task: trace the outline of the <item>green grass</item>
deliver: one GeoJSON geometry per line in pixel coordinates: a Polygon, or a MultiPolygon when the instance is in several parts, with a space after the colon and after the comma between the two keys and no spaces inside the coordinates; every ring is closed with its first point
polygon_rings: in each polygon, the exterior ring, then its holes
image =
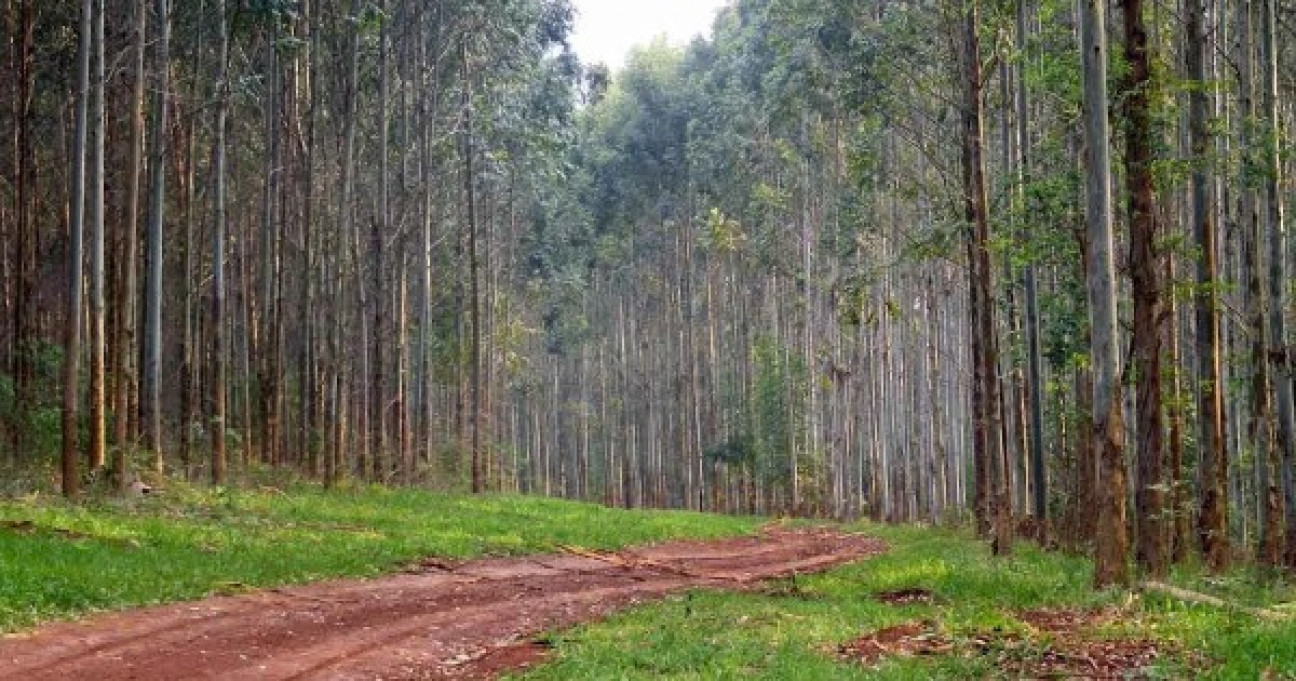
{"type": "Polygon", "coordinates": [[[473,497],[367,488],[333,492],[302,486],[288,491],[240,492],[175,486],[160,495],[130,502],[103,500],[74,505],[51,499],[0,502],[0,632],[24,628],[46,620],[72,617],[102,610],[199,598],[205,595],[346,576],[370,576],[397,569],[423,556],[462,558],[555,551],[560,544],[609,549],[679,537],[712,537],[752,532],[762,521],[678,512],[633,512],[555,500],[503,495],[473,497]]]}
{"type": "MultiPolygon", "coordinates": [[[[1153,673],[1164,678],[1256,679],[1267,668],[1278,678],[1296,677],[1296,624],[1263,624],[1248,615],[1154,597],[1135,598],[1121,591],[1095,592],[1089,587],[1091,567],[1088,561],[1019,544],[1014,558],[993,560],[982,545],[959,532],[861,525],[856,528],[885,538],[892,546],[888,554],[819,575],[798,578],[759,593],[739,594],[695,592],[621,614],[604,622],[553,635],[556,660],[524,675],[527,680],[606,679],[954,679],[1003,677],[992,656],[955,656],[888,660],[873,669],[835,659],[834,650],[841,644],[880,628],[917,620],[932,620],[942,635],[956,641],[986,631],[1023,632],[1012,611],[1045,607],[1093,608],[1110,605],[1130,606],[1133,618],[1112,626],[1105,636],[1164,639],[1199,657],[1161,660],[1153,673]],[[924,588],[936,593],[935,604],[895,607],[874,601],[872,593],[903,588],[924,588]]],[[[1278,602],[1292,597],[1291,588],[1273,581],[1257,581],[1240,572],[1231,588],[1244,593],[1253,604],[1278,602]]],[[[1203,579],[1193,574],[1177,575],[1176,582],[1201,588],[1203,579]]],[[[1037,644],[1026,644],[1020,654],[1041,650],[1037,644]]]]}
{"type": "MultiPolygon", "coordinates": [[[[752,532],[763,520],[673,512],[630,512],[562,501],[504,495],[468,496],[365,488],[328,492],[307,485],[280,491],[241,492],[173,486],[160,496],[132,501],[101,499],[71,505],[52,498],[0,501],[0,632],[93,612],[336,577],[377,575],[430,555],[464,558],[554,551],[561,544],[608,549],[678,537],[715,537],[752,532]]],[[[1157,672],[1165,678],[1255,679],[1267,668],[1274,678],[1296,678],[1296,622],[1264,623],[1245,613],[1185,603],[1161,596],[1091,591],[1089,561],[1020,544],[1014,557],[999,561],[961,531],[858,525],[850,528],[880,536],[892,546],[887,554],[822,574],[772,584],[762,592],[739,594],[698,591],[631,611],[602,622],[550,635],[557,648],[555,661],[524,676],[529,679],[955,679],[992,677],[998,672],[992,657],[960,656],[890,660],[873,669],[837,660],[833,652],[839,645],[879,628],[916,620],[931,620],[942,635],[955,640],[988,631],[1021,632],[1013,611],[1042,607],[1130,606],[1131,618],[1110,628],[1110,636],[1151,637],[1172,642],[1197,657],[1165,660],[1157,672]],[[873,600],[876,591],[923,587],[937,594],[936,604],[894,607],[873,600]]],[[[1172,582],[1255,608],[1296,600],[1292,585],[1269,574],[1244,570],[1215,579],[1186,568],[1172,582]]]]}

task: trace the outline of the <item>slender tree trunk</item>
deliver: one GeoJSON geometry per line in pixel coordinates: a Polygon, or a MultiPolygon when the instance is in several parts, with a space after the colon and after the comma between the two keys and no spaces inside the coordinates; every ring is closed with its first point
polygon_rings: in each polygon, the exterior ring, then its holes
{"type": "MultiPolygon", "coordinates": [[[[1171,511],[1170,544],[1171,562],[1178,564],[1185,560],[1190,543],[1191,526],[1187,495],[1187,486],[1184,473],[1184,419],[1180,327],[1180,312],[1176,297],[1172,295],[1168,297],[1168,322],[1164,326],[1169,352],[1168,362],[1172,368],[1170,394],[1172,398],[1168,405],[1168,479],[1171,511]]],[[[1166,284],[1173,287],[1177,279],[1175,254],[1171,252],[1166,254],[1164,261],[1166,284]]]]}
{"type": "Polygon", "coordinates": [[[1275,496],[1269,506],[1277,514],[1281,503],[1286,522],[1284,564],[1289,568],[1296,569],[1296,445],[1296,404],[1293,397],[1293,359],[1288,342],[1286,326],[1288,274],[1287,269],[1288,242],[1284,215],[1283,170],[1280,143],[1283,134],[1280,115],[1279,100],[1277,23],[1276,0],[1261,0],[1262,15],[1263,93],[1263,116],[1266,122],[1264,189],[1266,230],[1269,249],[1269,304],[1268,349],[1276,395],[1277,449],[1273,454],[1281,456],[1281,480],[1284,498],[1278,500],[1276,492],[1264,491],[1275,496]]]}
{"type": "Polygon", "coordinates": [[[1187,53],[1188,77],[1197,83],[1190,93],[1189,122],[1192,151],[1195,162],[1192,178],[1192,224],[1201,259],[1198,263],[1196,312],[1199,397],[1199,497],[1198,536],[1200,548],[1207,564],[1213,572],[1223,572],[1228,564],[1227,503],[1228,464],[1225,448],[1219,295],[1220,282],[1217,263],[1218,237],[1214,216],[1212,184],[1205,167],[1211,139],[1208,129],[1208,84],[1206,68],[1209,46],[1205,23],[1206,9],[1203,0],[1189,0],[1187,6],[1187,53]]]}
{"type": "Polygon", "coordinates": [[[212,485],[225,484],[227,464],[226,440],[227,408],[227,384],[225,246],[227,226],[226,201],[226,134],[229,86],[228,81],[229,39],[225,16],[225,0],[216,0],[216,11],[218,15],[219,46],[216,83],[216,117],[214,134],[215,138],[212,156],[213,194],[212,295],[211,349],[212,413],[210,424],[212,440],[211,467],[212,485]]]}
{"type": "MultiPolygon", "coordinates": [[[[1028,382],[1030,415],[1031,511],[1039,523],[1040,532],[1039,541],[1045,544],[1048,535],[1047,476],[1044,446],[1042,356],[1040,338],[1040,314],[1038,296],[1037,267],[1032,257],[1025,266],[1023,275],[1025,294],[1025,325],[1027,338],[1028,382]]],[[[1016,46],[1024,57],[1018,65],[1018,78],[1015,102],[1016,109],[1018,165],[1018,194],[1021,206],[1027,216],[1035,215],[1026,188],[1032,177],[1030,149],[1030,109],[1025,64],[1028,35],[1028,15],[1027,0],[1018,0],[1016,11],[1016,46]]]]}
{"type": "Polygon", "coordinates": [[[281,324],[277,307],[278,238],[278,206],[281,157],[280,150],[280,64],[278,50],[280,17],[275,12],[270,19],[272,25],[267,38],[266,57],[265,132],[264,187],[262,197],[259,250],[260,290],[257,325],[254,335],[254,351],[257,355],[257,391],[260,433],[260,459],[266,464],[277,465],[281,463],[276,445],[278,438],[278,397],[279,367],[276,359],[279,354],[278,330],[281,324]]]}
{"type": "Polygon", "coordinates": [[[36,301],[38,236],[36,209],[37,183],[35,141],[33,132],[35,79],[34,0],[22,0],[19,9],[16,63],[17,95],[14,105],[14,119],[16,147],[16,185],[15,190],[17,283],[14,301],[14,325],[15,333],[12,371],[15,384],[15,410],[11,436],[13,452],[20,460],[28,446],[32,428],[31,419],[35,401],[35,350],[37,338],[37,305],[36,301]]]}
{"type": "Polygon", "coordinates": [[[90,437],[89,466],[92,471],[99,471],[104,467],[106,456],[106,395],[105,391],[106,347],[104,250],[105,176],[105,119],[106,73],[104,36],[105,4],[103,0],[96,0],[93,33],[95,71],[93,85],[93,102],[90,113],[93,126],[91,138],[90,195],[90,266],[91,270],[90,329],[91,361],[90,386],[90,437]]]}
{"type": "Polygon", "coordinates": [[[93,0],[82,0],[76,68],[77,80],[77,94],[75,110],[75,128],[70,163],[69,211],[70,215],[69,232],[68,309],[67,313],[63,384],[62,432],[62,493],[71,498],[79,493],[78,454],[79,371],[80,365],[83,292],[83,248],[86,196],[86,157],[88,114],[90,94],[90,58],[93,40],[92,30],[93,0]]]}
{"type": "Polygon", "coordinates": [[[481,348],[482,338],[479,281],[478,234],[475,193],[473,123],[472,76],[466,35],[462,45],[463,109],[465,120],[463,139],[464,175],[468,230],[469,249],[470,321],[472,329],[470,358],[471,366],[471,412],[470,416],[471,440],[472,492],[478,493],[484,492],[483,464],[481,446],[482,393],[481,348]]]}
{"type": "MultiPolygon", "coordinates": [[[[341,173],[341,188],[338,207],[339,224],[337,237],[339,246],[353,233],[353,204],[357,105],[359,81],[359,35],[352,30],[347,42],[345,90],[344,94],[345,106],[343,122],[343,143],[341,173]]],[[[345,412],[346,392],[344,385],[338,386],[339,377],[344,375],[340,350],[341,334],[340,326],[344,316],[340,282],[335,279],[331,286],[334,292],[333,300],[334,330],[332,359],[336,373],[335,379],[333,407],[336,419],[342,419],[345,412]]],[[[334,430],[335,439],[333,457],[336,459],[330,479],[342,473],[341,456],[346,444],[341,440],[345,433],[345,426],[338,421],[334,430]]],[[[351,18],[358,19],[362,6],[362,0],[351,0],[351,18]]],[[[355,267],[361,267],[358,259],[355,267]]]]}
{"type": "Polygon", "coordinates": [[[127,489],[127,468],[133,420],[131,416],[131,396],[138,377],[134,368],[136,340],[138,279],[137,269],[138,253],[138,218],[140,210],[145,127],[145,98],[147,22],[147,0],[137,0],[133,5],[134,16],[132,41],[133,79],[130,109],[130,158],[127,170],[128,184],[126,211],[122,226],[122,261],[120,265],[119,298],[115,307],[118,315],[115,364],[118,374],[114,383],[114,477],[120,491],[127,489]]]}
{"type": "Polygon", "coordinates": [[[1107,82],[1107,43],[1103,0],[1083,0],[1081,26],[1084,73],[1087,207],[1088,289],[1091,326],[1091,359],[1094,370],[1093,393],[1093,447],[1090,461],[1080,460],[1082,467],[1098,463],[1098,520],[1096,534],[1094,583],[1099,587],[1129,582],[1126,564],[1128,551],[1124,449],[1124,435],[1117,341],[1118,333],[1112,218],[1107,82]]]}
{"type": "Polygon", "coordinates": [[[152,146],[150,193],[151,205],[149,216],[147,247],[148,266],[146,292],[144,389],[142,409],[148,448],[154,454],[154,468],[160,474],[164,469],[161,401],[162,321],[163,234],[165,217],[166,159],[166,140],[168,128],[169,50],[169,17],[167,0],[155,0],[155,18],[158,24],[155,51],[155,81],[154,107],[151,137],[152,146]]]}
{"type": "MultiPolygon", "coordinates": [[[[389,94],[388,31],[385,23],[380,31],[379,92],[378,112],[379,124],[378,144],[380,170],[377,218],[372,221],[370,239],[373,339],[373,374],[370,380],[370,418],[373,440],[373,478],[379,482],[384,481],[387,475],[388,433],[384,403],[388,392],[385,362],[387,352],[385,319],[390,297],[384,293],[384,240],[390,232],[389,180],[390,176],[389,153],[389,94]]],[[[380,0],[380,10],[386,13],[386,0],[380,0]]]]}

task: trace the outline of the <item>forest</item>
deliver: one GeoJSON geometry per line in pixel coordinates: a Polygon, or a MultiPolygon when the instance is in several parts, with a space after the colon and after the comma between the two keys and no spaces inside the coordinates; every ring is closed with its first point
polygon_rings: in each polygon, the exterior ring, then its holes
{"type": "Polygon", "coordinates": [[[0,25],[0,464],[15,488],[54,489],[68,496],[173,478],[230,486],[268,469],[330,486],[352,481],[468,492],[517,492],[628,507],[923,523],[970,522],[999,554],[1011,551],[1015,535],[1093,552],[1096,585],[1123,584],[1197,557],[1217,573],[1238,562],[1296,569],[1296,442],[1293,247],[1296,5],[1282,0],[1077,0],[736,0],[718,14],[709,36],[679,47],[662,40],[636,49],[623,69],[581,63],[568,45],[574,7],[562,0],[4,0],[0,25]]]}

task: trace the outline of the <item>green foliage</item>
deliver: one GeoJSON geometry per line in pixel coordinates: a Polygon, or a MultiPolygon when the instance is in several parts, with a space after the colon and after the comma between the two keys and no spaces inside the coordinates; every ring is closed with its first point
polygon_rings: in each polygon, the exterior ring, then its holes
{"type": "Polygon", "coordinates": [[[788,487],[792,483],[791,453],[804,429],[808,395],[808,372],[800,356],[767,337],[759,337],[752,350],[755,374],[750,417],[753,455],[757,474],[770,485],[788,487]]]}
{"type": "Polygon", "coordinates": [[[35,497],[0,502],[0,551],[0,631],[10,631],[51,619],[81,615],[92,611],[196,598],[218,592],[233,582],[254,588],[348,576],[370,576],[398,569],[415,560],[432,555],[461,558],[555,551],[560,543],[604,550],[674,538],[723,536],[754,531],[758,520],[672,512],[633,512],[560,501],[504,495],[470,496],[433,494],[423,491],[357,487],[331,492],[307,486],[246,492],[230,488],[200,489],[172,483],[155,496],[129,500],[99,497],[81,506],[35,497]],[[32,522],[31,531],[19,529],[26,520],[32,522]]]}

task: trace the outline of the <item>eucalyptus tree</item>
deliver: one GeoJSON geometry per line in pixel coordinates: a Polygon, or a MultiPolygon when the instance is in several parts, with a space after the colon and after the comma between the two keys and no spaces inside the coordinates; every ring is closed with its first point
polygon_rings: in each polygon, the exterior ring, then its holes
{"type": "Polygon", "coordinates": [[[1123,5],[1124,56],[1130,70],[1123,92],[1125,121],[1125,176],[1130,234],[1129,266],[1134,300],[1134,317],[1131,358],[1137,382],[1137,471],[1135,505],[1137,524],[1137,559],[1140,566],[1154,577],[1163,577],[1168,566],[1167,532],[1164,527],[1165,511],[1164,441],[1165,429],[1162,401],[1162,350],[1165,288],[1159,246],[1158,212],[1155,199],[1153,171],[1155,140],[1150,103],[1157,92],[1151,69],[1154,58],[1150,48],[1142,0],[1127,0],[1123,5]]]}
{"type": "Polygon", "coordinates": [[[69,223],[70,239],[68,277],[68,303],[63,382],[61,485],[64,496],[74,496],[79,493],[78,444],[79,376],[83,303],[83,252],[86,198],[86,164],[90,91],[90,67],[94,41],[93,28],[94,0],[83,0],[81,5],[76,64],[76,103],[74,111],[74,136],[70,156],[69,223]]]}
{"type": "Polygon", "coordinates": [[[132,395],[138,378],[135,369],[138,287],[138,224],[142,195],[141,179],[145,141],[145,101],[147,24],[148,10],[147,0],[136,0],[131,6],[131,69],[132,73],[130,102],[127,113],[130,122],[128,140],[129,147],[126,174],[127,196],[122,219],[116,282],[116,293],[113,308],[116,314],[115,355],[113,383],[114,443],[113,471],[115,480],[122,491],[128,485],[127,472],[131,435],[139,421],[132,412],[132,395]]]}
{"type": "MultiPolygon", "coordinates": [[[[1284,137],[1280,113],[1278,17],[1276,0],[1260,0],[1261,25],[1262,101],[1264,128],[1264,164],[1265,230],[1268,236],[1269,267],[1268,272],[1269,296],[1268,355],[1273,367],[1273,382],[1276,394],[1277,451],[1281,453],[1281,482],[1283,490],[1286,522],[1284,564],[1296,569],[1296,404],[1293,396],[1296,364],[1292,358],[1286,326],[1286,312],[1289,305],[1287,271],[1288,243],[1282,187],[1284,171],[1280,142],[1284,137]]],[[[1278,504],[1276,500],[1265,500],[1265,507],[1276,515],[1278,504]]],[[[1265,489],[1262,494],[1277,496],[1275,490],[1265,489]]]]}
{"type": "Polygon", "coordinates": [[[90,240],[90,300],[89,337],[91,354],[89,389],[90,412],[88,465],[92,471],[99,471],[105,466],[107,441],[106,432],[107,402],[105,385],[107,345],[106,329],[105,252],[105,161],[107,68],[105,62],[105,0],[94,0],[93,14],[92,47],[94,66],[92,104],[88,112],[91,125],[90,141],[89,198],[90,240]]]}
{"type": "Polygon", "coordinates": [[[1112,222],[1113,218],[1110,155],[1109,149],[1110,129],[1108,118],[1106,13],[1103,0],[1084,0],[1081,9],[1081,45],[1084,68],[1086,164],[1086,240],[1088,251],[1087,279],[1091,322],[1091,358],[1094,368],[1091,461],[1082,461],[1081,465],[1096,465],[1099,472],[1094,584],[1099,587],[1127,583],[1127,541],[1123,414],[1119,372],[1117,305],[1112,222]]]}
{"type": "Polygon", "coordinates": [[[162,354],[163,350],[162,305],[164,262],[164,229],[166,212],[167,160],[167,132],[169,128],[170,19],[167,0],[154,0],[154,15],[156,34],[154,48],[154,91],[151,129],[149,137],[151,145],[149,164],[150,179],[149,194],[150,198],[146,258],[147,262],[145,299],[143,384],[141,391],[141,413],[147,445],[154,458],[154,468],[160,473],[164,467],[164,440],[161,398],[162,388],[162,354]]]}
{"type": "Polygon", "coordinates": [[[215,9],[218,19],[217,29],[219,46],[217,57],[215,83],[215,113],[213,149],[211,154],[213,215],[210,373],[211,379],[211,415],[208,422],[211,435],[211,479],[213,484],[220,485],[226,482],[228,461],[226,442],[228,430],[227,417],[227,385],[228,369],[226,340],[227,320],[225,251],[226,247],[227,219],[226,170],[227,124],[229,100],[229,34],[224,0],[216,0],[215,9]]]}
{"type": "Polygon", "coordinates": [[[1191,201],[1191,222],[1198,254],[1196,310],[1196,348],[1197,354],[1199,463],[1198,468],[1199,508],[1197,523],[1199,547],[1210,569],[1217,572],[1224,570],[1228,563],[1229,541],[1227,522],[1228,461],[1225,448],[1220,318],[1220,278],[1218,260],[1219,241],[1214,212],[1214,181],[1207,169],[1211,140],[1208,117],[1210,89],[1207,64],[1212,44],[1206,23],[1207,7],[1201,0],[1190,0],[1187,5],[1185,57],[1189,79],[1196,84],[1189,93],[1188,130],[1193,158],[1191,201]]]}

